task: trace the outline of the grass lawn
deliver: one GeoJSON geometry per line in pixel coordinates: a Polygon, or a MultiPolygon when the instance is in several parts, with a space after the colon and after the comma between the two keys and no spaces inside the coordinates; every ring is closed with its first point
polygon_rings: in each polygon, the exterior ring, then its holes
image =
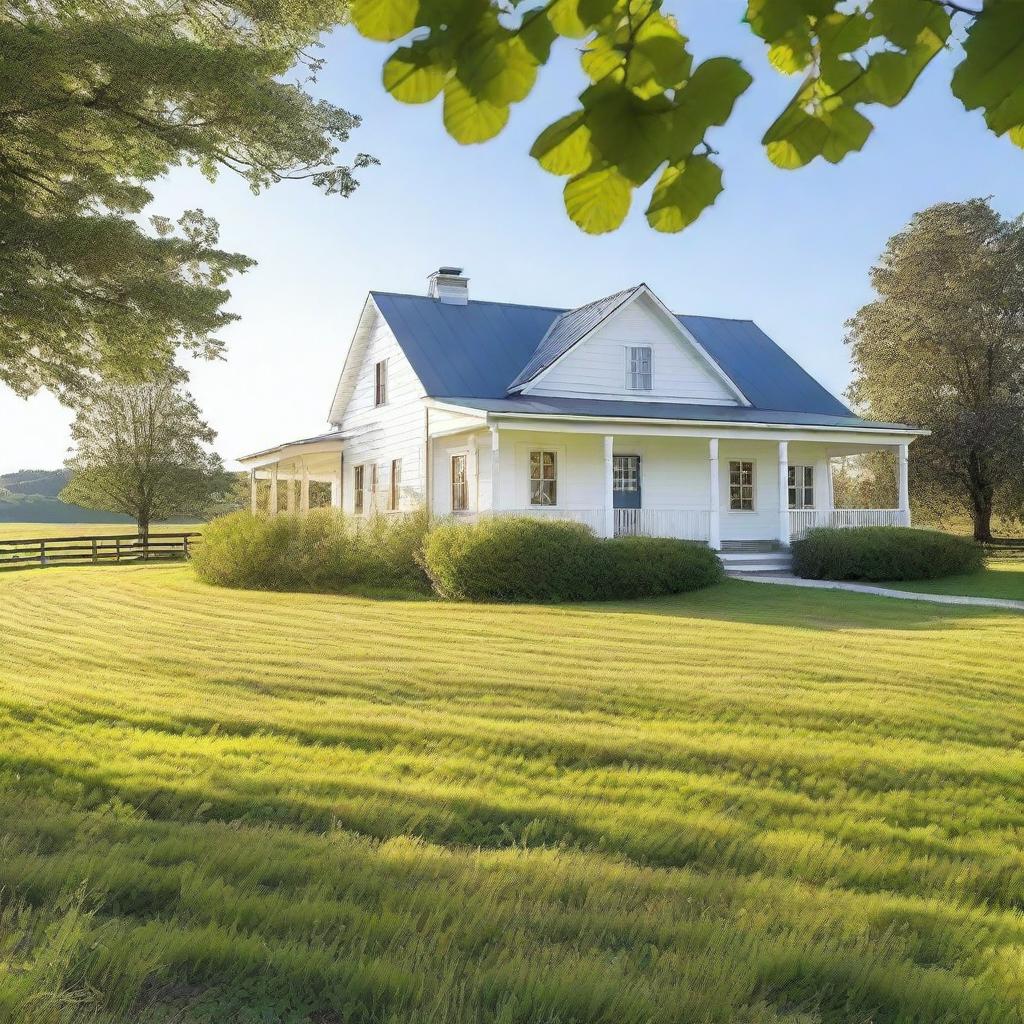
{"type": "Polygon", "coordinates": [[[920,593],[928,593],[997,598],[1024,601],[1024,559],[1002,559],[993,556],[985,569],[977,573],[947,577],[940,579],[877,584],[889,588],[920,593]]]}
{"type": "MultiPolygon", "coordinates": [[[[137,530],[133,523],[24,523],[0,522],[0,539],[27,539],[57,537],[128,535],[136,534],[137,530]]],[[[151,533],[166,532],[176,533],[202,530],[204,523],[185,523],[181,524],[154,524],[151,528],[151,533]]]]}
{"type": "Polygon", "coordinates": [[[687,597],[615,606],[511,607],[238,592],[204,587],[182,565],[32,570],[0,576],[0,1014],[0,1021],[436,1024],[821,1024],[1021,1021],[1024,1004],[1024,615],[733,582],[687,597]]]}

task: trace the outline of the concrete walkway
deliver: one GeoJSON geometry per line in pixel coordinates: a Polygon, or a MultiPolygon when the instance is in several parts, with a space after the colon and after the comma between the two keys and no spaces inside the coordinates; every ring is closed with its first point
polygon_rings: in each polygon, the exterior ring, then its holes
{"type": "Polygon", "coordinates": [[[761,575],[749,574],[732,574],[731,578],[751,582],[819,589],[840,590],[904,600],[911,600],[950,605],[989,607],[1014,610],[1024,612],[1024,601],[990,598],[911,592],[864,584],[836,581],[806,579],[784,574],[761,575]]]}

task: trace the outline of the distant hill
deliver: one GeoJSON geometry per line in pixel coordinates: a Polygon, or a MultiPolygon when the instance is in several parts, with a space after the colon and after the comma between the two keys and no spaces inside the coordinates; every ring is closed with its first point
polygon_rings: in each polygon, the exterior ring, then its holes
{"type": "Polygon", "coordinates": [[[22,470],[6,474],[0,474],[0,490],[5,490],[14,494],[29,495],[56,498],[71,477],[67,469],[56,470],[22,470]]]}
{"type": "Polygon", "coordinates": [[[24,470],[0,475],[0,522],[63,523],[132,523],[129,517],[112,513],[92,510],[59,501],[57,496],[66,484],[70,475],[66,469],[52,470],[24,470]]]}

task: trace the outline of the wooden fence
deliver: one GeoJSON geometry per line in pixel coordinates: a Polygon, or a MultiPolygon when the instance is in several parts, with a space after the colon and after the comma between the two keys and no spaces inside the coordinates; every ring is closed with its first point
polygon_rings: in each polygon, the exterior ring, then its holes
{"type": "Polygon", "coordinates": [[[62,537],[23,539],[0,539],[0,569],[61,564],[78,564],[116,562],[132,562],[188,558],[192,548],[201,537],[200,532],[162,533],[98,536],[62,537]]]}

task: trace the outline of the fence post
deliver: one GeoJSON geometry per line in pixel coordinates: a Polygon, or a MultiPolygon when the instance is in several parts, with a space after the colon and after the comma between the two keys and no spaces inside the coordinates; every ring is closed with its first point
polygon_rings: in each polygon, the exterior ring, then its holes
{"type": "Polygon", "coordinates": [[[98,561],[98,548],[97,539],[93,537],[91,546],[92,548],[92,561],[95,565],[98,561]]]}
{"type": "Polygon", "coordinates": [[[44,567],[47,565],[46,552],[45,546],[46,544],[45,540],[40,540],[40,565],[44,567]]]}
{"type": "Polygon", "coordinates": [[[186,533],[183,538],[183,542],[184,556],[187,560],[189,557],[189,537],[186,533]]]}
{"type": "Polygon", "coordinates": [[[121,544],[120,537],[115,537],[115,559],[118,564],[120,562],[121,554],[121,544]]]}

